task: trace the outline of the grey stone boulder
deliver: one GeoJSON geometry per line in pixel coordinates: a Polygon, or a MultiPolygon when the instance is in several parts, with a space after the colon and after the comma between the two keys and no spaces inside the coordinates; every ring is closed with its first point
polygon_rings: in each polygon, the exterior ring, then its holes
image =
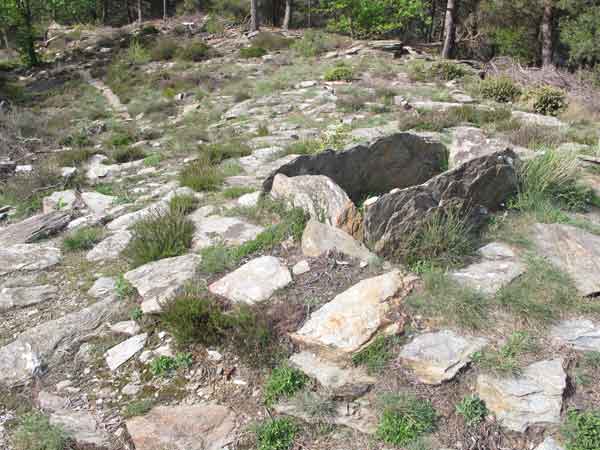
{"type": "Polygon", "coordinates": [[[252,260],[209,286],[209,291],[214,294],[222,296],[236,303],[254,304],[269,299],[276,290],[284,288],[292,282],[292,278],[289,270],[278,258],[271,256],[263,256],[252,260]]]}
{"type": "Polygon", "coordinates": [[[355,203],[370,194],[386,192],[395,188],[403,188],[423,183],[433,176],[442,172],[447,156],[447,149],[440,143],[410,133],[398,133],[377,140],[370,145],[359,145],[344,151],[329,150],[315,155],[303,155],[276,169],[263,183],[263,189],[266,193],[271,191],[275,175],[282,174],[291,177],[302,175],[325,175],[342,188],[355,203]]]}
{"type": "Polygon", "coordinates": [[[600,237],[574,226],[561,224],[538,224],[534,225],[532,234],[539,253],[560,269],[568,274],[572,279],[580,294],[584,296],[592,296],[600,293],[600,237]]]}
{"type": "Polygon", "coordinates": [[[364,238],[370,249],[381,256],[392,259],[402,259],[407,237],[416,232],[437,215],[444,215],[451,209],[457,214],[464,214],[474,228],[481,224],[490,211],[499,210],[509,197],[517,191],[517,178],[515,168],[516,156],[510,149],[471,160],[451,170],[437,176],[421,185],[393,191],[381,196],[364,211],[364,238]]]}
{"type": "Polygon", "coordinates": [[[107,364],[111,371],[113,371],[117,369],[131,358],[137,353],[142,350],[146,342],[148,336],[146,332],[132,337],[107,350],[104,356],[107,364]]]}
{"type": "Polygon", "coordinates": [[[560,445],[559,444],[553,437],[547,437],[540,445],[535,448],[535,450],[565,450],[564,446],[560,445]]]}
{"type": "Polygon", "coordinates": [[[24,287],[4,288],[0,289],[0,312],[2,312],[14,308],[22,308],[42,303],[57,298],[58,290],[55,286],[47,285],[42,285],[40,286],[24,287]]]}
{"type": "Polygon", "coordinates": [[[111,277],[100,277],[94,282],[92,286],[87,293],[92,297],[98,299],[116,298],[116,279],[111,277]]]}
{"type": "Polygon", "coordinates": [[[3,275],[19,271],[33,271],[46,269],[55,265],[61,261],[62,257],[61,250],[50,244],[18,244],[6,247],[0,246],[0,275],[3,275]]]}
{"type": "Polygon", "coordinates": [[[574,349],[582,351],[600,351],[600,324],[591,321],[586,319],[576,319],[563,321],[552,327],[550,331],[550,337],[556,342],[562,345],[572,346],[574,349]]]}
{"type": "Polygon", "coordinates": [[[264,231],[263,227],[251,224],[235,217],[224,217],[216,215],[212,215],[207,217],[198,217],[198,215],[193,215],[189,217],[195,225],[195,230],[192,243],[192,249],[197,250],[219,243],[226,245],[235,246],[240,245],[248,241],[255,239],[260,233],[264,231]]]}
{"type": "Polygon", "coordinates": [[[182,287],[194,277],[197,267],[201,260],[200,256],[192,254],[182,256],[164,259],[146,264],[126,273],[123,277],[135,287],[143,299],[141,306],[143,312],[147,314],[161,312],[164,303],[171,299],[182,287]]]}
{"type": "Polygon", "coordinates": [[[115,323],[110,325],[109,327],[112,332],[116,334],[123,334],[133,336],[139,333],[141,329],[140,325],[134,320],[130,320],[128,321],[124,321],[115,323]]]}
{"type": "Polygon", "coordinates": [[[56,211],[73,209],[78,204],[78,198],[76,192],[73,190],[67,190],[63,191],[58,191],[54,192],[49,196],[44,197],[42,201],[42,209],[44,214],[56,211]]]}
{"type": "Polygon", "coordinates": [[[232,410],[224,406],[213,404],[197,404],[195,405],[162,406],[155,407],[145,415],[128,419],[126,423],[127,429],[137,450],[161,450],[169,448],[191,450],[222,450],[235,441],[236,417],[232,410]]]}
{"type": "Polygon", "coordinates": [[[377,257],[371,251],[343,230],[336,228],[313,219],[310,219],[303,233],[301,245],[303,254],[310,257],[317,257],[329,251],[337,251],[351,257],[364,261],[369,261],[377,257]]]}
{"type": "Polygon", "coordinates": [[[525,368],[522,374],[516,378],[499,378],[485,374],[479,375],[477,379],[477,392],[488,408],[498,419],[503,426],[514,431],[525,432],[529,426],[540,424],[559,424],[563,401],[563,393],[566,387],[566,374],[562,367],[563,361],[559,359],[537,362],[525,368]]]}
{"type": "Polygon", "coordinates": [[[411,368],[418,380],[423,383],[436,385],[455,377],[457,373],[471,361],[471,355],[480,350],[487,344],[487,339],[460,335],[450,330],[441,330],[443,331],[422,334],[416,337],[401,349],[400,358],[403,363],[411,368]]]}
{"type": "Polygon", "coordinates": [[[117,197],[102,194],[97,192],[84,192],[80,194],[82,200],[85,205],[95,217],[103,217],[107,215],[112,207],[117,197]]]}
{"type": "Polygon", "coordinates": [[[132,232],[125,230],[119,231],[109,236],[96,245],[93,249],[88,252],[86,256],[87,260],[92,262],[118,258],[123,250],[127,247],[132,238],[132,232]]]}
{"type": "Polygon", "coordinates": [[[539,114],[520,111],[512,111],[512,117],[521,121],[529,125],[549,127],[556,128],[565,128],[569,126],[557,118],[556,117],[539,114]]]}
{"type": "Polygon", "coordinates": [[[285,200],[289,206],[303,209],[312,218],[336,227],[340,225],[340,220],[351,201],[346,193],[334,182],[328,177],[321,175],[309,175],[290,177],[278,173],[274,178],[271,193],[272,198],[285,200]]]}
{"type": "Polygon", "coordinates": [[[40,214],[33,216],[0,229],[0,245],[5,246],[12,246],[18,244],[23,244],[32,243],[55,235],[64,230],[69,224],[72,218],[72,213],[68,211],[56,211],[46,214],[40,214]]]}

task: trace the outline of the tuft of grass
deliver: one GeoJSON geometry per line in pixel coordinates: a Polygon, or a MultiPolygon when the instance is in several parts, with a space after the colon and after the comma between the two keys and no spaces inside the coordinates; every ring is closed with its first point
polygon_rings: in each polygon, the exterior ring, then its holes
{"type": "Polygon", "coordinates": [[[445,129],[461,125],[467,123],[480,127],[490,124],[495,124],[499,122],[504,123],[510,119],[511,114],[510,109],[501,107],[488,110],[469,105],[450,108],[444,111],[428,110],[420,112],[417,115],[404,113],[399,120],[399,129],[404,130],[413,129],[419,131],[433,131],[440,132],[445,129]]]}
{"type": "Polygon", "coordinates": [[[298,429],[297,425],[291,420],[287,418],[276,418],[264,422],[257,427],[256,432],[257,450],[288,450],[292,448],[298,429]]]}
{"type": "Polygon", "coordinates": [[[310,30],[306,30],[301,38],[296,40],[291,46],[295,53],[304,57],[314,57],[326,52],[334,49],[336,44],[331,37],[319,31],[310,30]]]}
{"type": "MultiPolygon", "coordinates": [[[[123,299],[128,298],[132,296],[136,293],[136,289],[134,287],[129,281],[125,279],[123,274],[120,274],[116,281],[115,290],[119,299],[123,299]]],[[[138,314],[142,312],[140,308],[139,313],[135,313],[138,314]]],[[[141,313],[140,315],[141,318],[141,313]]]]}
{"type": "Polygon", "coordinates": [[[157,39],[154,46],[150,51],[150,56],[153,61],[165,61],[172,60],[176,55],[179,49],[177,42],[174,39],[166,37],[162,37],[157,39]]]}
{"type": "Polygon", "coordinates": [[[148,63],[151,59],[151,55],[149,51],[142,45],[138,39],[134,39],[131,43],[125,54],[125,61],[137,65],[142,65],[148,63]]]}
{"type": "Polygon", "coordinates": [[[193,359],[191,353],[179,353],[174,357],[166,356],[162,355],[152,360],[150,364],[150,370],[153,376],[164,377],[170,376],[174,372],[181,369],[189,369],[193,363],[193,359]]]}
{"type": "Polygon", "coordinates": [[[250,47],[240,49],[240,57],[243,58],[247,59],[254,58],[259,58],[267,54],[268,53],[266,49],[259,47],[252,46],[250,47]]]}
{"type": "Polygon", "coordinates": [[[297,141],[291,144],[285,149],[284,154],[287,155],[293,154],[294,155],[302,155],[315,154],[323,151],[323,147],[322,143],[318,140],[314,139],[309,139],[297,141]]]}
{"type": "Polygon", "coordinates": [[[516,332],[509,336],[505,344],[498,349],[489,348],[473,354],[472,358],[474,363],[484,370],[500,376],[519,376],[522,372],[521,357],[525,354],[534,351],[535,347],[533,338],[527,332],[516,332]]]}
{"type": "Polygon", "coordinates": [[[191,162],[180,171],[179,178],[180,184],[183,186],[188,187],[198,192],[207,191],[213,191],[218,189],[224,181],[225,177],[222,169],[212,163],[207,157],[203,158],[200,158],[191,162]]]}
{"type": "Polygon", "coordinates": [[[511,78],[503,76],[498,77],[492,77],[481,80],[478,87],[480,93],[483,98],[493,100],[500,103],[506,103],[513,102],[521,96],[522,92],[520,88],[511,78]]]}
{"type": "Polygon", "coordinates": [[[456,412],[461,415],[468,426],[476,425],[482,422],[489,413],[484,401],[477,396],[465,396],[456,406],[456,412]]]}
{"type": "Polygon", "coordinates": [[[450,81],[462,78],[468,74],[468,70],[462,65],[448,60],[443,60],[433,63],[430,69],[431,76],[436,79],[446,81],[450,81]]]}
{"type": "Polygon", "coordinates": [[[337,414],[335,402],[327,396],[321,396],[317,393],[306,390],[299,391],[293,398],[292,401],[302,411],[308,415],[308,417],[318,420],[320,422],[326,422],[337,414]]]}
{"type": "Polygon", "coordinates": [[[159,165],[162,160],[162,156],[156,152],[145,157],[143,162],[146,167],[155,167],[159,165]]]}
{"type": "Polygon", "coordinates": [[[96,227],[83,227],[75,230],[66,235],[63,241],[63,248],[67,251],[89,250],[102,240],[103,236],[103,232],[102,228],[96,227]]]}
{"type": "Polygon", "coordinates": [[[141,308],[142,307],[137,306],[133,308],[132,308],[129,314],[130,318],[135,321],[139,321],[141,320],[143,316],[143,312],[141,308]]]}
{"type": "Polygon", "coordinates": [[[94,149],[86,148],[79,148],[66,151],[58,153],[57,162],[59,166],[66,167],[78,167],[85,163],[90,158],[98,152],[94,149]]]}
{"type": "Polygon", "coordinates": [[[256,189],[248,187],[232,187],[225,189],[222,193],[225,198],[229,199],[233,199],[238,198],[245,194],[252,193],[256,191],[256,189]]]}
{"type": "Polygon", "coordinates": [[[377,437],[387,443],[392,445],[405,446],[414,442],[424,435],[435,430],[438,417],[435,410],[429,401],[417,398],[407,395],[399,396],[395,395],[384,398],[384,409],[382,413],[377,431],[377,437]]]}
{"type": "Polygon", "coordinates": [[[324,77],[325,81],[342,81],[351,82],[354,77],[354,72],[352,68],[348,65],[342,62],[343,63],[338,63],[334,66],[326,70],[324,77]]]}
{"type": "Polygon", "coordinates": [[[139,147],[117,147],[111,154],[112,158],[119,164],[130,162],[146,158],[147,155],[143,149],[139,147]]]}
{"type": "Polygon", "coordinates": [[[178,212],[156,210],[151,212],[149,216],[137,222],[132,229],[132,238],[124,252],[125,256],[129,259],[134,267],[138,267],[144,264],[161,259],[182,255],[190,248],[195,228],[193,223],[178,212]]]}
{"type": "Polygon", "coordinates": [[[195,196],[191,195],[179,195],[172,197],[169,203],[169,209],[172,214],[184,216],[189,214],[197,208],[199,201],[195,196]]]}
{"type": "Polygon", "coordinates": [[[124,409],[122,414],[125,418],[129,418],[137,416],[141,416],[145,414],[151,410],[154,405],[154,401],[151,399],[143,399],[129,402],[124,409]]]}
{"type": "Polygon", "coordinates": [[[304,373],[297,369],[284,365],[273,369],[273,370],[264,387],[264,399],[265,405],[270,406],[274,405],[279,400],[282,398],[289,398],[305,387],[309,379],[304,373]]]}
{"type": "Polygon", "coordinates": [[[289,48],[293,41],[278,33],[266,32],[263,31],[257,34],[252,40],[252,46],[262,48],[273,51],[274,50],[280,50],[284,49],[289,48]]]}
{"type": "Polygon", "coordinates": [[[442,271],[438,269],[427,270],[422,276],[423,282],[422,290],[413,293],[406,299],[406,306],[415,313],[438,320],[442,323],[472,330],[478,330],[487,325],[489,302],[483,295],[467,287],[462,286],[450,278],[442,271]]]}
{"type": "Polygon", "coordinates": [[[200,146],[199,151],[202,157],[206,157],[211,163],[219,163],[231,158],[238,158],[250,155],[252,153],[252,149],[248,145],[237,139],[236,139],[223,142],[207,144],[200,146]]]}
{"type": "Polygon", "coordinates": [[[398,336],[378,336],[372,343],[352,356],[352,361],[353,365],[366,367],[368,373],[372,375],[382,372],[385,368],[387,364],[394,356],[392,349],[399,341],[398,336]]]}
{"type": "Polygon", "coordinates": [[[192,61],[197,62],[202,61],[206,59],[210,56],[210,47],[206,43],[199,41],[193,41],[188,43],[178,50],[177,55],[179,58],[185,61],[192,61]]]}
{"type": "Polygon", "coordinates": [[[52,425],[46,416],[38,412],[35,412],[24,415],[20,420],[13,434],[12,440],[12,444],[15,450],[66,450],[68,441],[67,436],[63,430],[59,427],[52,425]]]}
{"type": "Polygon", "coordinates": [[[596,450],[600,448],[600,410],[592,411],[582,411],[570,410],[567,414],[567,419],[565,425],[563,426],[562,433],[566,440],[566,450],[596,450]]]}

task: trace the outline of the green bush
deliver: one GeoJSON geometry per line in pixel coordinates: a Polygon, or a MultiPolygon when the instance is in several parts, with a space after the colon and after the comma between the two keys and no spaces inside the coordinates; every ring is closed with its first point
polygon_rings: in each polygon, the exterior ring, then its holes
{"type": "Polygon", "coordinates": [[[267,54],[268,53],[264,48],[252,46],[240,49],[240,57],[243,58],[249,59],[250,58],[259,58],[267,54]]]}
{"type": "Polygon", "coordinates": [[[595,450],[600,449],[600,411],[590,411],[582,412],[571,410],[567,414],[567,420],[563,429],[563,433],[566,439],[566,450],[595,450]]]}
{"type": "Polygon", "coordinates": [[[172,197],[169,203],[169,209],[172,214],[187,215],[194,211],[196,209],[199,202],[197,198],[193,195],[179,195],[172,197]]]}
{"type": "Polygon", "coordinates": [[[199,149],[202,158],[207,158],[212,163],[219,163],[227,159],[234,158],[238,158],[250,155],[252,153],[252,149],[246,144],[240,140],[235,139],[228,141],[201,145],[199,149]]]}
{"type": "Polygon", "coordinates": [[[103,229],[96,227],[83,227],[73,231],[66,235],[63,241],[63,246],[66,251],[88,250],[94,247],[97,243],[101,241],[103,236],[103,229]]]}
{"type": "Polygon", "coordinates": [[[150,371],[154,376],[165,377],[169,376],[174,372],[181,369],[187,369],[191,367],[193,363],[193,361],[191,353],[179,353],[174,357],[166,356],[162,355],[152,360],[150,364],[150,371]]]}
{"type": "Polygon", "coordinates": [[[135,38],[131,43],[125,55],[125,60],[130,63],[140,65],[148,63],[151,59],[150,52],[135,38]]]}
{"type": "Polygon", "coordinates": [[[522,332],[516,332],[509,336],[505,344],[498,349],[485,349],[472,355],[473,362],[483,370],[491,372],[500,376],[519,376],[522,372],[522,356],[534,350],[534,341],[528,333],[522,332]]]}
{"type": "Polygon", "coordinates": [[[449,81],[461,78],[465,76],[468,72],[463,65],[450,61],[438,61],[433,64],[430,69],[432,74],[434,78],[445,81],[449,81]]]}
{"type": "Polygon", "coordinates": [[[265,49],[271,51],[284,49],[289,48],[293,41],[290,39],[278,33],[266,32],[263,31],[258,33],[252,40],[252,46],[265,49]]]}
{"type": "Polygon", "coordinates": [[[207,156],[193,161],[187,164],[179,173],[179,180],[181,185],[192,189],[199,192],[204,191],[213,191],[218,189],[223,182],[225,178],[222,170],[211,162],[207,156]]]}
{"type": "Polygon", "coordinates": [[[133,147],[119,147],[115,149],[112,153],[112,157],[116,162],[120,164],[134,161],[146,158],[146,154],[144,150],[140,147],[133,147]]]}
{"type": "Polygon", "coordinates": [[[555,88],[551,86],[543,86],[533,90],[528,95],[532,100],[534,111],[539,114],[555,116],[567,107],[566,93],[561,89],[555,88]]]}
{"type": "Polygon", "coordinates": [[[291,46],[294,51],[301,56],[308,57],[315,57],[329,50],[329,47],[326,40],[326,35],[322,32],[311,30],[306,30],[301,39],[297,39],[291,46]]]}
{"type": "Polygon", "coordinates": [[[324,75],[324,79],[327,81],[341,81],[352,82],[354,75],[354,73],[352,68],[346,64],[342,63],[338,63],[333,67],[327,69],[324,75]]]}
{"type": "Polygon", "coordinates": [[[298,431],[298,427],[289,418],[278,418],[269,420],[260,425],[256,430],[257,450],[288,450],[292,448],[295,437],[298,431]]]}
{"type": "Polygon", "coordinates": [[[67,450],[67,436],[61,428],[56,426],[52,425],[47,417],[40,413],[35,412],[26,415],[21,418],[12,438],[12,443],[15,450],[67,450]]]}
{"type": "Polygon", "coordinates": [[[264,390],[265,390],[264,399],[266,405],[271,406],[277,402],[280,398],[290,398],[296,393],[304,388],[308,381],[308,377],[302,372],[300,370],[284,365],[274,369],[267,381],[264,390]]]}
{"type": "Polygon", "coordinates": [[[174,39],[167,37],[162,37],[157,39],[153,47],[150,52],[151,59],[154,61],[166,61],[171,60],[175,57],[177,53],[179,48],[177,43],[174,39]]]}
{"type": "Polygon", "coordinates": [[[178,213],[173,213],[169,211],[154,210],[146,217],[136,223],[132,229],[132,238],[124,252],[125,256],[130,260],[133,266],[137,267],[150,262],[165,258],[182,255],[190,248],[195,228],[193,222],[178,213]]]}
{"type": "Polygon", "coordinates": [[[403,446],[411,444],[424,434],[429,433],[435,430],[437,419],[437,413],[429,401],[420,399],[410,396],[395,396],[385,399],[386,405],[380,420],[377,432],[378,438],[389,444],[403,446]]]}
{"type": "Polygon", "coordinates": [[[372,343],[352,356],[352,363],[356,366],[365,366],[369,374],[375,374],[381,372],[385,367],[389,360],[393,358],[392,348],[398,340],[395,336],[378,336],[372,343]]]}
{"type": "Polygon", "coordinates": [[[500,77],[493,77],[484,79],[480,82],[479,89],[483,98],[490,99],[500,103],[504,103],[513,102],[519,98],[522,92],[518,85],[509,77],[502,76],[500,77]]]}
{"type": "Polygon", "coordinates": [[[456,412],[463,417],[467,425],[472,426],[481,423],[489,413],[484,401],[477,396],[466,396],[461,402],[456,405],[456,412]]]}
{"type": "Polygon", "coordinates": [[[210,47],[203,42],[199,41],[193,41],[180,48],[177,54],[180,59],[187,61],[191,61],[198,62],[203,60],[209,57],[210,47]]]}

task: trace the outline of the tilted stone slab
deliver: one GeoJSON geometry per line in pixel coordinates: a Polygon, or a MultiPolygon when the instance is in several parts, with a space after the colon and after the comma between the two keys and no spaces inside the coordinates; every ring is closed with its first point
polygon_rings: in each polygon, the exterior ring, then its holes
{"type": "Polygon", "coordinates": [[[248,223],[238,218],[232,217],[222,217],[217,215],[214,215],[202,218],[196,218],[196,216],[190,216],[196,227],[193,239],[192,246],[195,251],[218,243],[231,246],[237,246],[254,239],[265,230],[263,227],[248,223]]]}
{"type": "Polygon", "coordinates": [[[109,349],[105,354],[105,359],[109,368],[113,371],[117,369],[131,358],[138,352],[142,350],[146,342],[148,336],[146,332],[132,337],[109,349]]]}
{"type": "Polygon", "coordinates": [[[66,228],[72,218],[71,212],[66,211],[57,211],[46,214],[39,214],[0,229],[0,245],[5,246],[12,246],[16,244],[24,244],[31,243],[53,236],[66,228]]]}
{"type": "Polygon", "coordinates": [[[22,270],[25,271],[44,270],[57,264],[62,260],[61,250],[50,244],[19,244],[6,247],[0,246],[0,276],[22,270]]]}
{"type": "Polygon", "coordinates": [[[0,289],[0,312],[15,308],[21,308],[34,305],[57,298],[58,290],[55,286],[47,285],[41,285],[43,286],[24,287],[4,288],[0,289]]]}
{"type": "Polygon", "coordinates": [[[514,431],[525,432],[529,426],[539,424],[558,424],[561,420],[560,416],[563,400],[563,393],[566,387],[566,374],[562,367],[563,361],[558,359],[537,362],[525,368],[521,376],[514,378],[499,378],[489,375],[480,375],[477,380],[477,393],[491,412],[495,414],[503,426],[514,431]]]}
{"type": "Polygon", "coordinates": [[[91,250],[87,253],[86,258],[89,261],[99,261],[118,258],[128,245],[132,238],[132,234],[130,231],[124,230],[109,236],[99,243],[91,250]]]}
{"type": "Polygon", "coordinates": [[[450,330],[444,330],[434,333],[425,333],[418,336],[402,348],[400,355],[402,362],[411,368],[419,381],[428,384],[440,384],[455,377],[457,373],[471,361],[471,355],[480,350],[488,343],[487,339],[467,336],[461,336],[450,330]]]}
{"type": "Polygon", "coordinates": [[[343,230],[336,228],[313,219],[307,223],[303,233],[301,245],[303,254],[310,257],[317,257],[329,251],[337,251],[351,257],[365,262],[377,257],[371,251],[343,230]]]}
{"type": "Polygon", "coordinates": [[[600,323],[594,323],[590,320],[582,319],[576,320],[567,320],[559,323],[550,330],[550,337],[560,344],[571,346],[577,350],[584,351],[600,351],[600,323]]]}

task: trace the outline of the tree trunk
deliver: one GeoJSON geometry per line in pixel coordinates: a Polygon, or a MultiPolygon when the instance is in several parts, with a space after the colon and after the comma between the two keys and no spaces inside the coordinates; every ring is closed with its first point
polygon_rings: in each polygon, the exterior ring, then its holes
{"type": "Polygon", "coordinates": [[[140,0],[138,0],[138,21],[141,25],[142,21],[142,1],[140,0]]]}
{"type": "Polygon", "coordinates": [[[432,0],[431,2],[430,17],[430,23],[428,33],[428,42],[432,42],[433,40],[435,21],[437,1],[436,0],[432,0]]]}
{"type": "Polygon", "coordinates": [[[163,20],[166,21],[167,19],[167,0],[163,0],[163,20]]]}
{"type": "Polygon", "coordinates": [[[552,31],[553,9],[552,0],[544,0],[544,8],[541,28],[542,42],[542,67],[553,66],[552,58],[553,54],[552,31]]]}
{"type": "Polygon", "coordinates": [[[259,20],[258,5],[257,6],[258,0],[251,0],[251,14],[250,31],[254,32],[258,30],[260,26],[259,20]]]}
{"type": "Polygon", "coordinates": [[[452,58],[455,48],[455,22],[456,12],[458,0],[448,0],[447,5],[445,20],[444,31],[445,36],[444,39],[444,43],[442,53],[442,58],[447,59],[452,58]]]}
{"type": "Polygon", "coordinates": [[[288,31],[289,27],[291,18],[292,8],[292,0],[286,0],[285,7],[285,13],[283,23],[283,29],[288,31]]]}

